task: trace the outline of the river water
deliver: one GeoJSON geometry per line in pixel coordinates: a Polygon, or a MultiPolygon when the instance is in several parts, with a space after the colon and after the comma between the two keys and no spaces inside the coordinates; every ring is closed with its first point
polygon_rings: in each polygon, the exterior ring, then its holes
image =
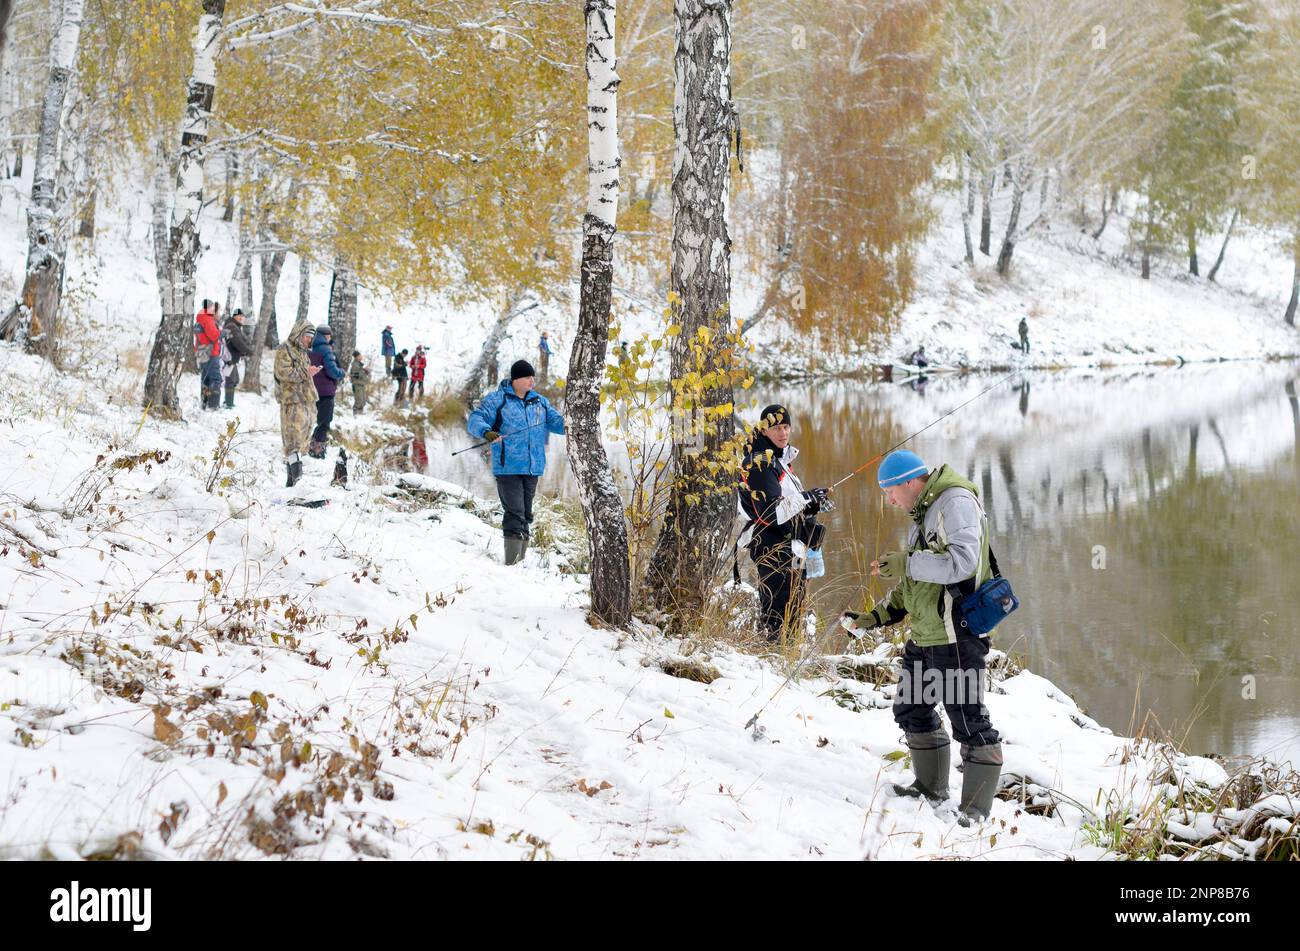
{"type": "MultiPolygon", "coordinates": [[[[1117,371],[1030,372],[1008,379],[907,444],[933,467],[946,462],[977,483],[992,529],[992,544],[1023,605],[994,634],[997,646],[1023,656],[1029,668],[1066,689],[1091,716],[1118,732],[1131,734],[1145,722],[1169,733],[1190,752],[1289,759],[1300,764],[1300,365],[1240,363],[1117,371]]],[[[975,396],[997,376],[934,377],[924,384],[840,382],[765,388],[755,399],[786,404],[796,420],[792,442],[802,450],[797,470],[806,487],[830,484],[886,448],[975,396]]],[[[872,468],[841,486],[828,521],[827,576],[812,583],[813,602],[823,617],[885,593],[865,572],[875,553],[902,545],[908,517],[884,507],[872,468]]],[[[478,452],[450,459],[448,449],[466,444],[460,433],[444,430],[428,435],[429,474],[493,495],[490,472],[478,452]]],[[[554,440],[542,492],[573,492],[560,440],[554,440]]]]}

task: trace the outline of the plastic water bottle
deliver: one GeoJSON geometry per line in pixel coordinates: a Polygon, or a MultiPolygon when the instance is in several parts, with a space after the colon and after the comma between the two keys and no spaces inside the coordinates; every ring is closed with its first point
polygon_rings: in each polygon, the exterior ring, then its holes
{"type": "Polygon", "coordinates": [[[808,551],[805,564],[806,577],[810,579],[824,576],[825,572],[825,567],[823,555],[821,549],[814,549],[808,551]]]}

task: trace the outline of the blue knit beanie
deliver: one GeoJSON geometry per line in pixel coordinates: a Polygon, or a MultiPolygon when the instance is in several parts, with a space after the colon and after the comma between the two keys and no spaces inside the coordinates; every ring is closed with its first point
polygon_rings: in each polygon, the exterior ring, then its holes
{"type": "Polygon", "coordinates": [[[881,489],[901,484],[915,478],[926,476],[928,472],[926,465],[916,453],[906,450],[897,450],[887,455],[880,465],[878,472],[878,481],[881,489]]]}

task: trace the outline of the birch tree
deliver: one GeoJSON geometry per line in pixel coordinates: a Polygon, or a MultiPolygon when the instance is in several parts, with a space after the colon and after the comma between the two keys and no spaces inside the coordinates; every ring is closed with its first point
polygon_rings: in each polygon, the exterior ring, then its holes
{"type": "Polygon", "coordinates": [[[1300,11],[1290,4],[1259,8],[1260,22],[1257,45],[1248,56],[1245,83],[1241,95],[1244,153],[1239,157],[1238,176],[1246,195],[1244,214],[1252,224],[1272,229],[1280,236],[1280,243],[1292,260],[1292,271],[1282,320],[1294,328],[1300,301],[1300,126],[1295,119],[1295,98],[1300,79],[1300,65],[1294,53],[1300,41],[1300,11]]]}
{"type": "Polygon", "coordinates": [[[353,352],[356,348],[357,288],[355,278],[345,259],[341,255],[336,257],[330,291],[327,322],[333,333],[335,355],[340,366],[346,373],[349,368],[353,352]]]}
{"type": "Polygon", "coordinates": [[[176,385],[192,340],[196,264],[201,251],[200,219],[203,203],[205,148],[215,93],[217,43],[227,0],[201,0],[202,12],[193,35],[193,67],[187,86],[186,105],[181,127],[178,169],[169,231],[166,268],[160,288],[162,317],[154,338],[145,382],[144,405],[152,412],[179,418],[180,408],[176,385]]]}
{"type": "Polygon", "coordinates": [[[43,97],[30,203],[27,214],[28,247],[25,278],[17,313],[16,338],[53,360],[57,339],[57,319],[64,274],[66,246],[58,236],[59,147],[65,100],[76,63],[84,14],[84,0],[63,0],[58,28],[51,42],[49,54],[49,72],[43,97]]]}
{"type": "MultiPolygon", "coordinates": [[[[675,0],[674,106],[673,227],[670,273],[670,298],[680,330],[671,345],[671,378],[680,384],[692,370],[693,347],[703,346],[714,365],[727,364],[726,346],[730,321],[730,238],[727,220],[730,151],[735,124],[730,77],[732,0],[675,0]]],[[[720,492],[713,467],[734,432],[732,386],[729,380],[674,405],[673,483],[664,524],[651,561],[647,583],[655,605],[683,620],[698,615],[707,601],[735,512],[734,487],[720,492]]]]}
{"type": "Polygon", "coordinates": [[[1025,198],[1033,181],[1053,168],[1067,169],[1079,180],[1103,181],[1134,163],[1158,139],[1167,121],[1163,111],[1185,58],[1187,43],[1180,0],[1152,0],[1145,4],[1118,4],[1107,0],[955,0],[945,30],[944,93],[955,101],[953,136],[967,148],[967,158],[984,182],[985,211],[981,224],[981,251],[990,252],[986,237],[990,205],[1002,171],[1011,203],[998,255],[998,273],[1009,271],[1016,244],[1050,210],[1041,202],[1027,210],[1025,198]]]}
{"type": "Polygon", "coordinates": [[[572,348],[565,395],[568,456],[578,485],[589,542],[592,614],[606,623],[621,627],[628,623],[631,611],[627,531],[622,501],[617,491],[601,435],[600,402],[610,325],[613,275],[613,251],[620,178],[617,113],[616,0],[585,0],[588,152],[588,198],[583,224],[579,318],[572,348]]]}

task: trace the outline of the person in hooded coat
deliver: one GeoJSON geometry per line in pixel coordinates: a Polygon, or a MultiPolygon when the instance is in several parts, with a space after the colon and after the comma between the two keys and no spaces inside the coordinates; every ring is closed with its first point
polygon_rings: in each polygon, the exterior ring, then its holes
{"type": "Polygon", "coordinates": [[[314,334],[313,326],[306,319],[297,321],[276,352],[274,363],[275,396],[280,406],[282,440],[288,476],[287,486],[292,487],[302,475],[301,453],[307,449],[311,431],[313,412],[318,396],[313,378],[320,372],[320,368],[312,365],[309,353],[314,334]]]}
{"type": "Polygon", "coordinates": [[[318,395],[316,403],[317,417],[308,453],[314,458],[324,458],[335,407],[335,397],[338,383],[346,376],[337,361],[332,346],[332,330],[326,325],[320,325],[316,329],[311,347],[310,362],[321,369],[313,378],[318,395]]]}
{"type": "Polygon", "coordinates": [[[504,511],[502,530],[504,541],[505,564],[512,565],[522,560],[527,548],[533,516],[532,507],[538,481],[545,471],[547,445],[550,434],[565,434],[564,419],[545,397],[535,391],[535,370],[526,360],[518,360],[511,366],[511,379],[501,381],[497,389],[485,395],[467,421],[467,432],[477,439],[489,441],[493,472],[504,511]]]}

